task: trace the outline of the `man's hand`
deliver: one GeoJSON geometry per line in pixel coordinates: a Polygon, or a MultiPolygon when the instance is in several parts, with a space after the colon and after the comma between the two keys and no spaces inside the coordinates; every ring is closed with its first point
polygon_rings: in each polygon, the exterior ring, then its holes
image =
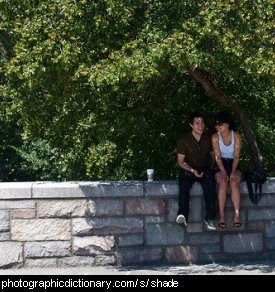
{"type": "Polygon", "coordinates": [[[199,173],[197,170],[193,169],[193,173],[196,177],[200,178],[203,177],[203,172],[199,173]]]}

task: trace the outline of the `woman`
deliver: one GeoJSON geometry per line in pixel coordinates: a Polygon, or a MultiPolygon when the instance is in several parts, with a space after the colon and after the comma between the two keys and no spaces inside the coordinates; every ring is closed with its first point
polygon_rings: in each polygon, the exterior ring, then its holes
{"type": "Polygon", "coordinates": [[[215,178],[219,188],[218,192],[219,212],[219,228],[226,228],[226,224],[224,218],[224,212],[226,201],[226,191],[229,183],[231,190],[231,197],[234,209],[234,227],[238,228],[241,227],[242,223],[240,223],[240,191],[239,187],[242,175],[239,168],[239,160],[241,145],[241,138],[239,134],[234,131],[234,125],[233,120],[229,113],[224,112],[219,114],[215,118],[215,127],[218,132],[212,135],[212,145],[215,157],[215,161],[216,163],[214,167],[215,178]]]}

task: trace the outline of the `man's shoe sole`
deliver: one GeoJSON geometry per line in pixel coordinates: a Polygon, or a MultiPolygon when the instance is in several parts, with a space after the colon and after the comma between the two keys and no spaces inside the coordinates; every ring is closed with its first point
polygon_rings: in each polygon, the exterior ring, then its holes
{"type": "Polygon", "coordinates": [[[184,215],[178,215],[176,219],[176,223],[181,224],[185,224],[183,225],[187,226],[187,223],[184,215]]]}

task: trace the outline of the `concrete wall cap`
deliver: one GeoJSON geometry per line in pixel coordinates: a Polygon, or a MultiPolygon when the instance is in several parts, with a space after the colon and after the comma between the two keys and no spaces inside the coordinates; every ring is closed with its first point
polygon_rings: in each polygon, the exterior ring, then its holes
{"type": "MultiPolygon", "coordinates": [[[[0,200],[11,199],[52,198],[97,198],[108,197],[112,198],[121,197],[132,197],[159,196],[163,197],[168,196],[177,196],[178,192],[178,183],[175,179],[168,181],[156,181],[152,182],[134,181],[79,181],[57,182],[52,181],[24,182],[0,182],[0,200]]],[[[268,178],[262,189],[262,194],[268,194],[275,193],[275,178],[268,178]]],[[[195,183],[191,191],[191,195],[202,195],[202,190],[199,183],[195,183]]],[[[248,194],[246,183],[242,182],[240,186],[241,193],[248,194]]]]}

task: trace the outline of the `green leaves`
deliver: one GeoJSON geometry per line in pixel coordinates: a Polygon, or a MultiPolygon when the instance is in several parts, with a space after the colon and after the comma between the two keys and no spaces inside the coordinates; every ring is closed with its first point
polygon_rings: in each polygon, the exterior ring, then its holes
{"type": "MultiPolygon", "coordinates": [[[[48,145],[41,143],[39,147],[55,157],[68,171],[62,172],[61,179],[140,179],[145,177],[145,170],[149,165],[159,170],[155,174],[161,178],[174,178],[177,171],[174,148],[176,141],[183,132],[190,129],[185,119],[192,110],[201,110],[207,114],[207,122],[212,124],[212,118],[221,107],[205,96],[201,89],[187,73],[188,66],[198,67],[210,73],[215,82],[229,95],[244,104],[259,135],[263,131],[272,137],[270,130],[272,115],[272,89],[270,85],[274,66],[272,55],[273,41],[271,35],[273,28],[271,0],[247,1],[236,0],[228,1],[137,0],[75,1],[71,0],[53,1],[12,1],[0,1],[0,41],[4,47],[0,52],[0,97],[9,102],[6,111],[16,116],[23,128],[22,132],[30,146],[32,141],[47,141],[48,145]],[[48,149],[59,149],[58,155],[48,149]]],[[[30,169],[37,173],[36,163],[31,164],[27,157],[21,155],[30,169]]],[[[272,156],[271,149],[264,148],[267,161],[272,156]]],[[[57,162],[53,167],[59,172],[57,162]]]]}

